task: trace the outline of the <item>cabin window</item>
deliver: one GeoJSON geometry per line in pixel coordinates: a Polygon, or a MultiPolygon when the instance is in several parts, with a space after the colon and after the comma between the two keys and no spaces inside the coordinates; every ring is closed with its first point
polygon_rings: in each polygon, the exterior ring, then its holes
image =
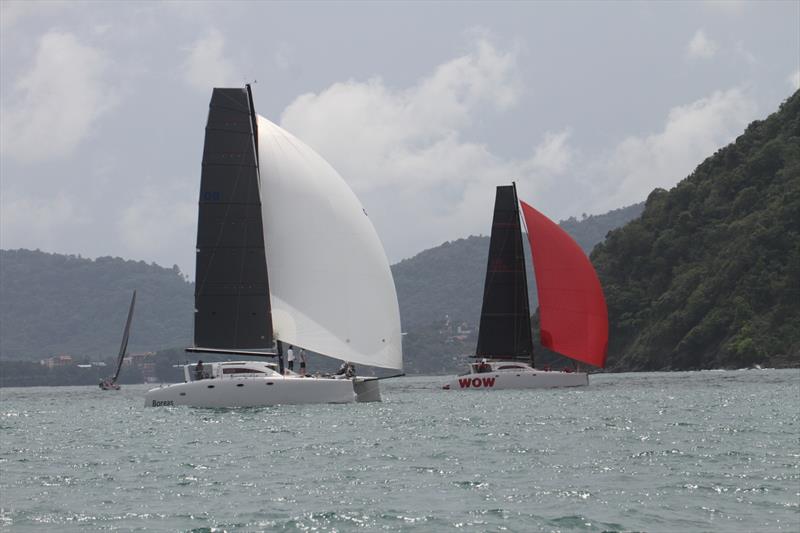
{"type": "Polygon", "coordinates": [[[232,368],[223,368],[223,374],[262,374],[266,372],[262,372],[264,371],[248,368],[239,368],[236,367],[232,368]]]}
{"type": "Polygon", "coordinates": [[[238,385],[237,383],[237,387],[243,387],[244,385],[243,383],[239,383],[238,385]]]}
{"type": "Polygon", "coordinates": [[[524,367],[515,365],[503,365],[505,366],[500,366],[498,370],[521,369],[519,370],[524,369],[524,367]]]}

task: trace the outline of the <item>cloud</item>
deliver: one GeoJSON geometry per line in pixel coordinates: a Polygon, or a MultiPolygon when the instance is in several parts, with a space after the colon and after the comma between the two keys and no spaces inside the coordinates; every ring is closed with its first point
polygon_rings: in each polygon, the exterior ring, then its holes
{"type": "Polygon", "coordinates": [[[0,139],[0,153],[22,161],[41,160],[69,155],[90,134],[93,124],[114,105],[114,92],[104,78],[109,66],[108,58],[103,51],[80,43],[73,34],[51,31],[40,39],[33,66],[15,81],[12,97],[2,103],[2,121],[0,139]]]}
{"type": "Polygon", "coordinates": [[[190,265],[194,260],[194,247],[185,237],[194,233],[197,220],[197,208],[195,187],[191,180],[175,180],[173,181],[159,181],[158,186],[153,182],[144,185],[130,198],[115,220],[115,231],[122,247],[130,257],[154,257],[165,265],[170,263],[165,259],[179,257],[181,265],[190,265]],[[186,253],[176,253],[175,243],[182,243],[179,247],[186,253]]]}
{"type": "Polygon", "coordinates": [[[515,179],[531,193],[555,186],[554,178],[568,170],[573,155],[568,145],[569,131],[549,132],[527,155],[517,159],[507,159],[494,154],[488,145],[463,138],[480,116],[508,111],[517,103],[520,94],[516,53],[499,51],[488,39],[479,38],[470,53],[445,62],[408,88],[390,88],[379,78],[337,83],[318,93],[303,94],[289,105],[282,115],[281,124],[317,150],[343,175],[365,204],[385,243],[391,243],[388,250],[391,259],[396,260],[453,237],[488,231],[495,186],[515,179]]]}
{"type": "Polygon", "coordinates": [[[744,13],[748,6],[749,0],[704,0],[703,5],[709,9],[719,13],[723,13],[738,16],[744,13]]]}
{"type": "Polygon", "coordinates": [[[320,92],[301,95],[285,109],[280,123],[317,150],[339,170],[364,203],[386,246],[392,262],[455,237],[488,233],[495,186],[516,180],[521,197],[533,202],[554,220],[582,212],[602,212],[641,201],[656,187],[669,188],[691,173],[701,161],[738,136],[757,111],[753,98],[738,88],[719,91],[690,103],[671,108],[661,130],[647,135],[626,137],[606,151],[581,153],[571,146],[572,129],[567,126],[546,133],[530,145],[530,150],[517,157],[500,156],[490,145],[469,139],[469,132],[490,113],[503,113],[513,108],[520,94],[515,53],[498,50],[490,41],[481,38],[470,53],[441,64],[408,88],[389,88],[380,78],[337,83],[320,92]]]}
{"type": "Polygon", "coordinates": [[[51,16],[59,14],[63,10],[72,7],[70,2],[40,0],[36,1],[24,0],[5,0],[0,3],[0,28],[4,30],[12,28],[20,21],[28,17],[45,16],[51,16]]]}
{"type": "Polygon", "coordinates": [[[698,29],[690,41],[687,46],[687,56],[691,59],[708,59],[714,56],[718,49],[717,43],[707,37],[705,33],[702,29],[698,29]]]}
{"type": "Polygon", "coordinates": [[[644,137],[628,137],[615,148],[607,161],[601,163],[602,185],[594,196],[601,199],[594,204],[592,211],[603,211],[643,200],[656,187],[669,188],[691,173],[699,163],[718,149],[734,140],[755,117],[757,109],[754,100],[736,87],[726,91],[717,91],[710,96],[670,110],[663,131],[644,137]]]}
{"type": "Polygon", "coordinates": [[[50,196],[28,195],[15,190],[11,195],[6,187],[0,201],[0,242],[3,248],[28,247],[31,242],[49,250],[62,250],[63,235],[58,231],[67,226],[74,229],[84,226],[88,223],[89,219],[79,200],[73,196],[62,192],[50,196]]]}
{"type": "Polygon", "coordinates": [[[207,90],[212,87],[235,85],[236,79],[234,74],[235,68],[231,62],[223,54],[225,41],[221,33],[215,29],[211,29],[207,35],[186,48],[188,53],[181,67],[184,81],[191,86],[201,90],[207,90]]]}
{"type": "Polygon", "coordinates": [[[800,87],[800,69],[794,72],[787,77],[787,81],[790,85],[790,86],[793,91],[797,91],[800,87]]]}

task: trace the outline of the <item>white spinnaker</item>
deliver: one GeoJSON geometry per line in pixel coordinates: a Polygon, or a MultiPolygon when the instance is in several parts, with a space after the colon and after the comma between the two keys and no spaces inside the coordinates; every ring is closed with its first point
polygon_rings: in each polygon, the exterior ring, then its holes
{"type": "Polygon", "coordinates": [[[401,327],[396,292],[388,261],[377,233],[357,197],[334,168],[312,149],[291,134],[259,115],[257,121],[264,234],[275,337],[284,342],[345,361],[386,368],[402,369],[401,327]]]}

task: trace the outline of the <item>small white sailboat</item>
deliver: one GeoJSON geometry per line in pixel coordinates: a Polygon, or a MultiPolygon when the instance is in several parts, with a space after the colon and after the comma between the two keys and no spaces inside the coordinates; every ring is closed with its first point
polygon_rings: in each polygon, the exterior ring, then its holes
{"type": "Polygon", "coordinates": [[[601,286],[591,263],[575,241],[556,224],[527,204],[518,200],[515,185],[497,187],[486,279],[476,355],[481,361],[470,364],[468,372],[450,379],[442,388],[449,390],[552,388],[588,385],[588,373],[569,368],[559,371],[535,368],[526,272],[519,207],[521,203],[531,249],[539,303],[541,345],[577,361],[600,367],[605,365],[608,336],[607,310],[601,286]]]}
{"type": "Polygon", "coordinates": [[[113,375],[102,380],[99,384],[100,389],[105,390],[120,390],[120,386],[117,382],[119,377],[126,352],[129,339],[132,320],[136,298],[136,291],[134,290],[131,301],[125,327],[116,365],[115,372],[113,375]]]}
{"type": "Polygon", "coordinates": [[[368,215],[346,182],[320,155],[288,132],[255,113],[249,85],[243,89],[213,89],[204,145],[198,226],[195,296],[194,347],[186,351],[236,355],[278,357],[278,363],[246,361],[207,363],[199,375],[194,364],[184,368],[185,382],[152,389],[146,395],[146,406],[183,405],[202,407],[224,407],[380,400],[379,380],[349,375],[305,377],[283,371],[282,345],[292,345],[352,364],[402,370],[400,314],[394,284],[387,257],[368,215]]]}

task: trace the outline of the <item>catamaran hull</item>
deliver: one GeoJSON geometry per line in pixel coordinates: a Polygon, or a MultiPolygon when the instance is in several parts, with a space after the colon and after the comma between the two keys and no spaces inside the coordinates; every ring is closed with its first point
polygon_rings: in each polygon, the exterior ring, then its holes
{"type": "Polygon", "coordinates": [[[442,388],[449,390],[478,390],[535,389],[569,387],[588,386],[588,374],[584,372],[568,372],[536,370],[532,372],[496,372],[468,374],[456,377],[448,381],[442,388]]]}
{"type": "Polygon", "coordinates": [[[203,380],[174,384],[152,389],[145,394],[145,407],[174,406],[182,405],[207,408],[238,407],[256,407],[285,404],[344,403],[350,403],[357,400],[357,393],[354,387],[354,380],[346,379],[278,377],[266,377],[228,378],[203,380]]]}
{"type": "Polygon", "coordinates": [[[356,402],[381,402],[380,383],[378,379],[374,378],[353,378],[353,387],[356,394],[356,402]]]}

